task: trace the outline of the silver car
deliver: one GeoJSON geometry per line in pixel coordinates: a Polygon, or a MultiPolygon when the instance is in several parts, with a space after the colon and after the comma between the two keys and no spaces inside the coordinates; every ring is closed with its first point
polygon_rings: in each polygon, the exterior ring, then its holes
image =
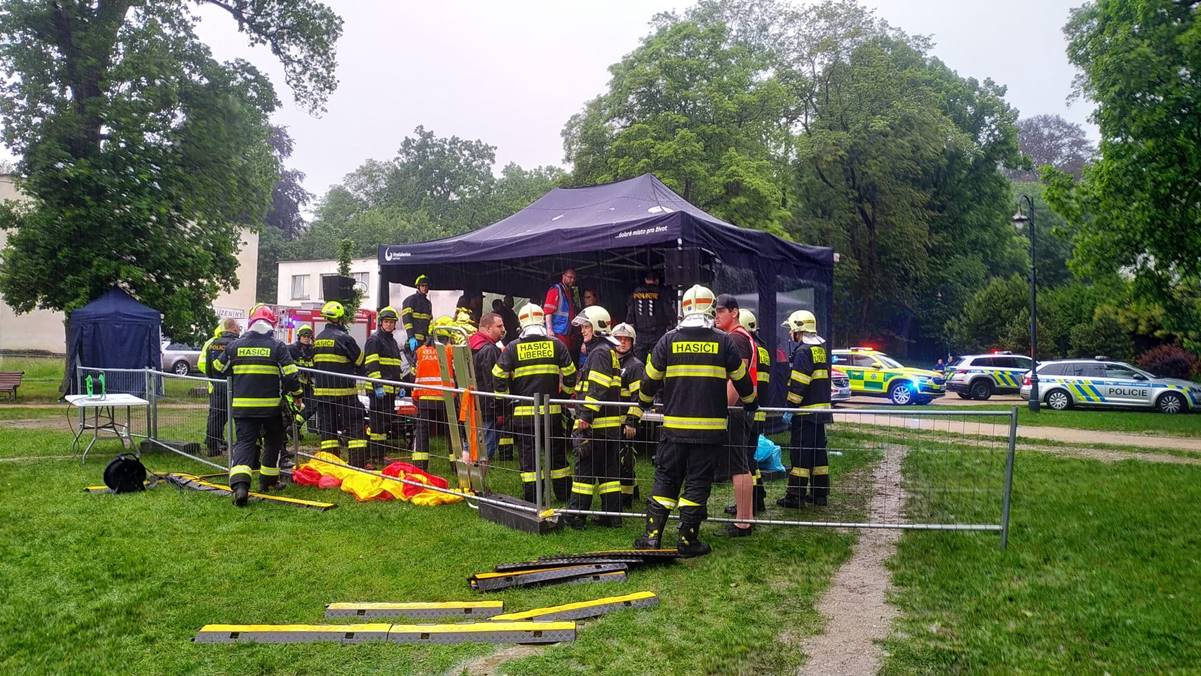
{"type": "Polygon", "coordinates": [[[850,400],[852,394],[849,377],[844,371],[836,368],[831,368],[831,402],[834,403],[850,400]]]}
{"type": "MultiPolygon", "coordinates": [[[[1040,392],[1038,397],[1054,410],[1064,410],[1074,406],[1112,408],[1152,408],[1164,413],[1177,413],[1201,410],[1201,384],[1173,378],[1160,378],[1131,365],[1098,357],[1091,360],[1068,360],[1045,362],[1038,367],[1040,392]]],[[[1029,400],[1031,387],[1030,374],[1024,377],[1020,392],[1021,398],[1029,400]]]]}
{"type": "Polygon", "coordinates": [[[162,348],[161,369],[165,372],[172,372],[178,375],[185,375],[198,370],[198,362],[200,355],[199,348],[176,342],[164,342],[162,348]]]}

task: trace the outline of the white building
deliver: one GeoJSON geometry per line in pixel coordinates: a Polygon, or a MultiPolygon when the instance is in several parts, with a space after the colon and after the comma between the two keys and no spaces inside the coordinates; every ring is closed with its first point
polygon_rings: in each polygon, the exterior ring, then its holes
{"type": "MultiPolygon", "coordinates": [[[[65,353],[65,314],[57,311],[37,310],[26,314],[18,315],[0,297],[0,351],[44,351],[58,353],[65,353]]],[[[241,248],[238,253],[237,282],[236,288],[228,293],[222,293],[213,301],[213,310],[221,317],[243,318],[255,302],[255,284],[257,279],[258,233],[247,230],[243,232],[241,248]]],[[[0,201],[23,199],[10,176],[0,174],[0,201]]],[[[0,230],[0,249],[7,241],[6,231],[0,230]]]]}
{"type": "MultiPolygon", "coordinates": [[[[316,260],[282,261],[278,263],[278,275],[276,304],[294,307],[318,307],[324,303],[322,278],[339,274],[337,260],[316,260]]],[[[375,310],[379,309],[379,267],[376,258],[361,258],[351,260],[350,270],[358,285],[365,287],[361,308],[375,310]]],[[[461,292],[457,290],[431,290],[429,294],[434,316],[452,315],[461,292]]],[[[398,284],[389,284],[389,300],[399,312],[403,299],[415,292],[414,288],[398,284]]]]}

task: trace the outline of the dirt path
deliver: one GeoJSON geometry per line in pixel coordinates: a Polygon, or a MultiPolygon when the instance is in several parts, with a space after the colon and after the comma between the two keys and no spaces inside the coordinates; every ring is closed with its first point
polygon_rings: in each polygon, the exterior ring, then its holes
{"type": "MultiPolygon", "coordinates": [[[[891,579],[885,563],[895,552],[900,530],[868,530],[862,532],[850,559],[838,570],[817,608],[826,619],[825,633],[807,639],[802,648],[808,658],[799,673],[804,675],[849,674],[874,674],[879,670],[883,654],[881,643],[888,635],[890,625],[898,610],[886,601],[891,588],[891,579]]],[[[901,470],[907,447],[893,445],[886,448],[884,457],[872,473],[874,489],[868,509],[873,521],[896,520],[904,506],[906,494],[901,484],[901,470]]]]}
{"type": "Polygon", "coordinates": [[[501,673],[500,668],[507,661],[536,654],[543,646],[535,645],[524,645],[520,644],[503,648],[487,655],[481,656],[455,666],[445,673],[450,674],[467,674],[471,676],[494,676],[501,673]]]}

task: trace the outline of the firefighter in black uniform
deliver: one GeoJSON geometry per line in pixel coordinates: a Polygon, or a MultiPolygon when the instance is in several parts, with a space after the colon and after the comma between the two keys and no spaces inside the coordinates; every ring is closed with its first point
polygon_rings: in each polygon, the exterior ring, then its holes
{"type": "MultiPolygon", "coordinates": [[[[226,382],[215,383],[209,382],[207,386],[209,405],[206,432],[206,447],[210,456],[217,456],[226,450],[225,435],[225,428],[228,420],[229,412],[226,408],[226,382]]],[[[222,379],[222,375],[218,373],[212,368],[217,358],[223,354],[228,345],[239,337],[239,327],[236,319],[228,318],[221,321],[213,335],[202,347],[198,361],[198,371],[207,378],[222,379]]]]}
{"type": "Polygon", "coordinates": [[[707,554],[711,549],[699,539],[699,528],[706,515],[706,505],[712,481],[716,454],[725,450],[727,413],[726,380],[732,381],[745,410],[752,414],[757,408],[753,384],[730,336],[712,328],[712,317],[716,300],[711,290],[696,284],[685,293],[682,301],[683,319],[677,329],[666,334],[656,345],[647,363],[639,394],[642,408],[650,406],[659,390],[663,392],[663,423],[660,443],[656,455],[656,470],[652,496],[647,502],[647,520],[644,534],[634,542],[635,549],[655,549],[660,547],[662,532],[672,508],[679,507],[681,520],[677,550],[686,557],[707,554]]]}
{"type": "MultiPolygon", "coordinates": [[[[569,396],[575,392],[577,370],[567,348],[562,342],[547,335],[543,310],[535,303],[528,303],[517,313],[522,330],[520,337],[505,347],[492,370],[496,393],[526,396],[542,395],[569,396]]],[[[537,475],[534,454],[534,406],[528,403],[502,400],[509,426],[517,442],[524,500],[534,502],[536,494],[536,483],[544,478],[537,475]]],[[[571,471],[566,459],[566,441],[562,425],[561,406],[551,405],[550,472],[555,498],[566,502],[571,471]]]]}
{"type": "Polygon", "coordinates": [[[645,363],[650,352],[674,321],[675,317],[673,295],[667,289],[660,285],[659,273],[653,269],[646,269],[644,276],[644,284],[636,287],[629,298],[625,317],[626,321],[632,324],[638,336],[635,344],[634,353],[641,362],[645,363]]]}
{"type": "MultiPolygon", "coordinates": [[[[588,306],[571,323],[580,328],[583,340],[584,364],[580,372],[576,397],[585,402],[576,409],[577,417],[572,435],[576,452],[571,498],[567,507],[579,510],[591,510],[594,495],[598,495],[601,510],[607,512],[622,512],[619,454],[619,438],[628,407],[603,406],[595,402],[612,402],[621,400],[621,369],[614,343],[609,336],[611,321],[609,313],[602,306],[588,306]]],[[[620,527],[622,518],[610,515],[597,517],[596,523],[603,526],[620,527]]],[[[566,520],[567,525],[577,528],[585,527],[583,515],[569,515],[566,520]]]]}
{"type": "Polygon", "coordinates": [[[279,459],[285,443],[284,423],[281,414],[281,397],[285,394],[299,396],[302,390],[297,374],[299,368],[292,362],[287,345],[274,338],[275,313],[265,305],[252,312],[246,334],[229,344],[224,352],[213,361],[213,368],[227,375],[232,393],[232,414],[235,422],[236,438],[232,454],[229,478],[234,504],[240,507],[246,505],[254,465],[260,465],[260,490],[265,491],[281,488],[279,459]],[[264,440],[264,450],[260,461],[257,444],[261,434],[264,440]]]}
{"type": "MultiPolygon", "coordinates": [[[[638,396],[641,380],[644,374],[644,363],[634,355],[633,348],[637,338],[636,330],[629,323],[622,323],[614,327],[611,335],[618,341],[617,352],[621,369],[621,385],[620,400],[632,403],[626,414],[638,417],[638,396]]],[[[619,458],[623,509],[630,509],[640,494],[636,484],[635,467],[639,443],[646,441],[638,439],[638,426],[626,424],[623,427],[619,450],[619,458]]]]}
{"type": "Polygon", "coordinates": [[[403,379],[410,372],[410,366],[394,336],[394,331],[400,315],[389,305],[378,312],[379,329],[367,339],[364,348],[364,369],[368,378],[395,381],[391,383],[374,382],[369,384],[368,461],[378,468],[382,466],[388,446],[388,438],[395,419],[395,398],[402,388],[394,383],[403,379]]]}
{"type": "Polygon", "coordinates": [[[818,506],[826,505],[829,489],[829,472],[825,426],[833,418],[828,411],[830,404],[829,354],[824,341],[817,333],[816,318],[808,310],[799,310],[792,313],[784,324],[798,344],[792,354],[792,363],[787,399],[789,404],[800,409],[792,418],[790,433],[790,469],[787,494],[776,503],[782,507],[799,508],[807,500],[818,506]],[[805,491],[811,487],[808,496],[805,491]]]}
{"type": "Polygon", "coordinates": [[[401,317],[407,337],[406,345],[410,356],[426,342],[429,332],[429,327],[432,320],[432,304],[428,297],[429,287],[429,280],[426,275],[422,274],[416,278],[414,285],[417,291],[402,301],[401,317]]]}
{"type": "Polygon", "coordinates": [[[322,317],[329,323],[314,341],[314,365],[321,373],[315,374],[314,395],[317,401],[321,451],[339,454],[340,438],[347,439],[348,463],[361,468],[365,463],[366,447],[364,412],[358,399],[356,381],[336,374],[357,375],[364,360],[363,352],[345,327],[347,316],[345,308],[339,301],[327,301],[322,308],[322,317]]]}
{"type": "MultiPolygon", "coordinates": [[[[297,337],[296,342],[289,345],[290,354],[295,364],[301,368],[314,368],[313,355],[313,346],[314,334],[312,326],[308,324],[302,324],[297,329],[297,337]]],[[[317,433],[316,423],[314,419],[317,408],[313,403],[313,378],[311,373],[301,371],[298,376],[303,387],[305,403],[310,405],[305,408],[302,418],[307,422],[308,432],[317,433]]]]}

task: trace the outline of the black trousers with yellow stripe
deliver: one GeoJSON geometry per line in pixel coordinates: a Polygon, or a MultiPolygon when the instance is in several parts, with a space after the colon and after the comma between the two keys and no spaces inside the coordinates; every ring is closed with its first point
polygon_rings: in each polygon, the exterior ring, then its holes
{"type": "Polygon", "coordinates": [[[588,451],[576,455],[571,487],[571,495],[568,505],[568,509],[592,510],[593,496],[598,495],[601,511],[622,512],[621,469],[619,457],[620,444],[618,428],[594,429],[585,433],[591,436],[591,443],[587,445],[588,451]]]}
{"type": "Polygon", "coordinates": [[[794,418],[790,431],[790,460],[792,466],[789,473],[787,496],[799,501],[807,499],[817,505],[826,505],[829,491],[829,470],[825,424],[805,419],[811,416],[796,416],[802,419],[794,418]],[[811,488],[810,495],[805,493],[811,488]]]}
{"type": "Polygon", "coordinates": [[[375,393],[372,389],[368,392],[369,408],[369,424],[367,432],[368,440],[368,460],[379,469],[390,446],[388,438],[392,428],[395,415],[395,393],[386,392],[383,398],[375,397],[375,393]]]}
{"type": "MultiPolygon", "coordinates": [[[[678,506],[680,511],[681,528],[698,528],[707,515],[706,504],[710,495],[716,455],[725,450],[721,442],[702,443],[664,439],[659,444],[656,453],[655,477],[651,496],[647,502],[670,511],[678,506]]],[[[653,506],[650,511],[657,511],[653,506]]]]}
{"type": "Polygon", "coordinates": [[[229,413],[226,398],[226,389],[227,385],[224,381],[217,383],[210,383],[209,406],[206,428],[206,448],[211,454],[216,455],[226,450],[227,446],[225,439],[225,429],[229,413]]]}
{"type": "MultiPolygon", "coordinates": [[[[518,449],[523,490],[523,499],[532,503],[536,497],[536,482],[541,478],[536,473],[533,416],[514,417],[511,422],[512,436],[518,449]]],[[[554,414],[551,418],[550,460],[550,476],[552,480],[554,497],[561,502],[567,501],[572,472],[567,460],[567,441],[565,437],[562,417],[554,414]]],[[[543,471],[548,471],[544,466],[543,471]]]]}
{"type": "Polygon", "coordinates": [[[278,414],[265,417],[234,417],[236,439],[233,447],[229,480],[231,487],[241,483],[250,484],[254,466],[260,465],[260,482],[263,488],[277,482],[280,475],[279,460],[285,444],[285,433],[283,418],[278,414]],[[261,435],[264,442],[260,461],[258,442],[261,435]]]}
{"type": "Polygon", "coordinates": [[[329,396],[317,398],[317,412],[320,440],[320,450],[340,455],[340,440],[345,438],[348,451],[347,461],[353,466],[362,467],[366,462],[367,441],[365,431],[365,412],[357,396],[329,396]]]}

